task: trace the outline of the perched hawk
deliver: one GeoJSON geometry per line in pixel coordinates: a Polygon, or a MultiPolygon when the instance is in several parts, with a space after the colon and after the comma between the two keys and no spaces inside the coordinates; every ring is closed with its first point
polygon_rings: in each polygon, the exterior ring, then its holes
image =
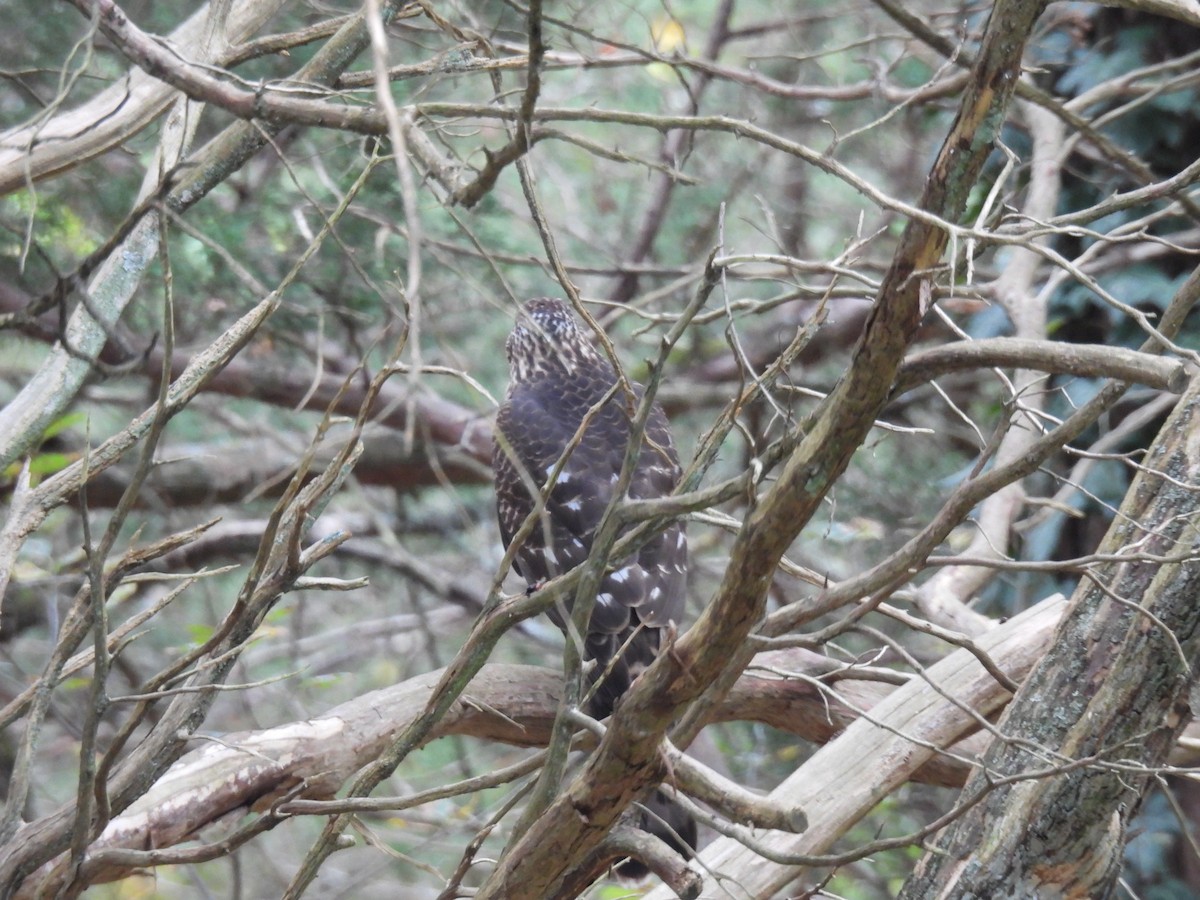
{"type": "MultiPolygon", "coordinates": [[[[547,496],[544,512],[515,554],[514,567],[531,586],[565,573],[586,560],[602,517],[611,500],[630,438],[630,422],[644,389],[632,382],[633,397],[615,386],[617,374],[563,301],[543,298],[526,302],[506,343],[511,381],[497,420],[498,433],[493,454],[500,529],[506,547],[534,508],[533,491],[540,491],[565,454],[565,461],[547,496]],[[571,442],[586,419],[587,423],[577,444],[571,442]]],[[[663,630],[681,621],[685,598],[687,547],[683,525],[677,522],[627,559],[615,560],[600,585],[584,641],[590,679],[596,689],[588,711],[597,718],[606,718],[636,677],[654,660],[660,649],[663,630]]],[[[665,414],[657,403],[650,414],[628,491],[630,498],[647,499],[669,495],[680,477],[680,468],[665,414]]],[[[647,805],[695,847],[695,822],[660,793],[647,805]]],[[[664,835],[650,816],[644,827],[664,835]]],[[[551,612],[552,618],[562,627],[561,615],[551,612]]]]}

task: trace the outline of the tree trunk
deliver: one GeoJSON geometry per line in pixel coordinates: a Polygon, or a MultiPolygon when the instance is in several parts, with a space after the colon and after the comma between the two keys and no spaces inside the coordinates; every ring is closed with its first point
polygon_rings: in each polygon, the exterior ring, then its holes
{"type": "Polygon", "coordinates": [[[1127,826],[1153,776],[1189,717],[1188,691],[1195,680],[1192,663],[1200,653],[1200,563],[1193,554],[1200,537],[1195,519],[1200,471],[1200,380],[1195,378],[1157,437],[1098,554],[1122,558],[1097,565],[1081,580],[1052,646],[1009,706],[998,728],[1009,739],[996,740],[964,790],[964,799],[991,790],[987,797],[953,825],[922,860],[900,895],[907,900],[940,897],[1105,897],[1111,895],[1120,867],[1127,826]]]}

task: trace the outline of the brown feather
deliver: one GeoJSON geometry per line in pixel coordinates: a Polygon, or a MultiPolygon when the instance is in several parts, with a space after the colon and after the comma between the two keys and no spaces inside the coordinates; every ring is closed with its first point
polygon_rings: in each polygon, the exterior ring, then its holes
{"type": "MultiPolygon", "coordinates": [[[[612,391],[618,377],[611,363],[596,348],[565,302],[543,298],[526,302],[506,343],[511,379],[497,418],[497,437],[493,454],[499,523],[506,548],[536,505],[529,486],[542,489],[583,423],[588,422],[577,445],[571,448],[547,497],[544,514],[515,553],[514,567],[531,586],[569,571],[586,560],[597,528],[612,498],[631,435],[631,417],[643,395],[643,386],[631,382],[632,397],[620,389],[612,391]]],[[[613,560],[601,582],[583,642],[595,690],[588,711],[599,719],[608,716],[635,679],[659,654],[663,630],[680,624],[686,597],[687,544],[683,523],[674,523],[627,559],[613,560]]],[[[680,478],[680,469],[666,415],[656,403],[649,416],[628,492],[630,498],[649,499],[670,495],[680,478]]],[[[695,847],[695,822],[659,791],[647,802],[695,847]]],[[[642,825],[668,840],[685,854],[691,851],[659,826],[657,816],[650,815],[642,825]]],[[[550,615],[562,627],[560,615],[550,615]]]]}

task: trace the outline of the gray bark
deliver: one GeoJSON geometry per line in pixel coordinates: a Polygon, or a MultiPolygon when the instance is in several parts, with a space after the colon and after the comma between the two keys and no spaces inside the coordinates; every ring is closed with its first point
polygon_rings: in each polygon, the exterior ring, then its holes
{"type": "Polygon", "coordinates": [[[1128,824],[1153,776],[1189,718],[1188,692],[1196,680],[1193,664],[1200,651],[1200,562],[1195,555],[1200,536],[1195,519],[1196,493],[1200,486],[1200,380],[1195,378],[1158,436],[1098,553],[1128,555],[1128,561],[1104,563],[1082,580],[1051,647],[1009,707],[998,728],[1008,739],[996,741],[964,791],[964,799],[991,790],[985,800],[956,822],[923,859],[901,895],[908,900],[942,897],[1106,897],[1114,889],[1128,824]],[[994,787],[997,778],[1029,777],[994,787]]]}

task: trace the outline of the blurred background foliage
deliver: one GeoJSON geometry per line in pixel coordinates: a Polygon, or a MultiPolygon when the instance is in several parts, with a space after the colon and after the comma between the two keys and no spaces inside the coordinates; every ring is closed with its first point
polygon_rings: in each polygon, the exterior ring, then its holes
{"type": "MultiPolygon", "coordinates": [[[[735,311],[697,324],[672,357],[663,394],[685,459],[741,377],[729,336],[750,366],[769,360],[826,300],[828,318],[791,372],[787,409],[752,408],[712,474],[740,471],[788,416],[802,416],[839,376],[904,221],[838,179],[762,144],[710,130],[671,134],[612,121],[549,122],[529,157],[557,248],[585,299],[613,301],[594,308],[635,376],[693,289],[708,252],[762,258],[729,268],[712,302],[735,311]],[[858,240],[841,273],[828,267],[858,240]]],[[[474,208],[453,207],[429,180],[418,186],[419,222],[406,222],[394,164],[385,158],[250,348],[241,396],[207,393],[172,421],[126,533],[144,541],[220,516],[223,540],[177,564],[195,568],[248,563],[256,528],[322,419],[298,393],[263,389],[274,378],[305,383],[387,364],[402,328],[408,328],[402,363],[455,370],[471,377],[396,374],[410,397],[439,397],[484,424],[506,383],[502,345],[518,300],[560,294],[512,166],[474,208]],[[419,297],[405,283],[411,241],[421,253],[419,297]]],[[[870,2],[782,4],[760,0],[547,2],[547,57],[539,107],[736,118],[826,153],[890,196],[913,201],[957,106],[953,91],[919,92],[955,69],[870,2]]],[[[352,594],[293,592],[269,617],[231,679],[256,687],[222,695],[204,728],[212,734],[307,718],[341,701],[447,663],[462,639],[502,556],[484,462],[436,441],[418,420],[410,431],[382,429],[353,481],[314,527],[317,533],[348,527],[356,535],[320,574],[371,580],[352,594]]],[[[194,354],[278,283],[366,164],[391,150],[389,143],[335,130],[291,128],[168,229],[177,354],[194,354]]],[[[1063,102],[1095,96],[1080,112],[1161,178],[1191,165],[1200,142],[1199,32],[1159,18],[1081,3],[1055,3],[1029,52],[1034,82],[1063,102]],[[1156,91],[1139,90],[1133,74],[1152,66],[1156,91]]],[[[952,405],[925,388],[899,399],[790,555],[835,580],[861,571],[909,538],[977,459],[980,442],[952,405]]],[[[0,199],[0,277],[6,309],[44,293],[108,240],[129,212],[159,134],[156,123],[112,152],[0,199]]],[[[129,64],[70,10],[10,0],[0,40],[0,128],[8,129],[85,100],[123,76],[129,64]]],[[[376,845],[338,853],[321,872],[322,897],[435,897],[438,879],[509,791],[499,789],[393,816],[366,817],[376,845]]],[[[401,16],[390,29],[389,63],[432,68],[392,82],[397,103],[491,104],[498,88],[486,71],[457,72],[485,54],[510,59],[526,47],[521,4],[459,1],[433,5],[462,31],[458,42],[423,15],[401,16]]],[[[9,700],[40,672],[65,604],[85,576],[79,508],[58,510],[26,545],[0,630],[0,700],[9,700]]],[[[164,332],[161,271],[146,280],[120,325],[121,360],[91,381],[34,454],[35,478],[77,459],[152,402],[157,383],[142,363],[164,332]]],[[[298,818],[223,861],[169,869],[93,891],[99,896],[269,896],[279,892],[320,823],[298,818]]],[[[1107,291],[1145,314],[1159,313],[1195,264],[1196,222],[1164,214],[1128,243],[1106,244],[1096,279],[1107,291]]],[[[1129,466],[1100,460],[1065,505],[1032,510],[1009,550],[1023,560],[1060,560],[1090,552],[1128,486],[1129,466]]],[[[133,692],[151,671],[211,634],[241,580],[237,570],[200,581],[117,659],[113,692],[133,692]]],[[[1131,897],[1192,897],[1200,887],[1175,815],[1161,795],[1147,804],[1126,868],[1131,897]]],[[[770,788],[813,749],[765,726],[739,723],[714,727],[697,753],[752,788],[770,788]]],[[[75,677],[56,691],[30,812],[42,813],[73,797],[77,730],[88,699],[88,679],[75,677]]],[[[1137,348],[1145,337],[1134,322],[1077,281],[1062,279],[1049,292],[1048,337],[1137,348]]],[[[397,795],[508,764],[529,751],[448,738],[406,762],[386,792],[397,795]]],[[[975,338],[1010,333],[1008,318],[983,290],[1006,266],[1006,249],[985,249],[940,298],[949,319],[975,338]]],[[[1083,142],[1068,155],[1059,212],[1077,211],[1137,185],[1083,142]]],[[[887,801],[844,842],[849,845],[916,829],[947,803],[945,790],[912,785],[887,801]]],[[[852,899],[892,897],[915,857],[913,849],[875,856],[829,874],[828,891],[852,899]]],[[[979,598],[983,612],[1009,616],[1056,590],[1069,593],[1077,576],[1062,572],[1003,572],[979,598]]],[[[438,147],[478,168],[508,137],[498,120],[465,115],[432,118],[438,147]]],[[[986,434],[1009,400],[999,379],[975,373],[946,380],[943,394],[986,434]]],[[[47,344],[28,332],[0,331],[0,399],[7,403],[39,364],[47,344]]],[[[932,31],[972,48],[988,4],[908,4],[932,31]]],[[[692,603],[702,605],[725,567],[729,536],[693,524],[692,603]]],[[[546,621],[530,621],[501,644],[496,659],[556,665],[560,637],[546,621]]],[[[1030,136],[1015,116],[1003,138],[1018,159],[993,212],[1012,214],[1027,180],[1030,136]]],[[[287,77],[320,43],[245,61],[234,70],[248,84],[287,77]]],[[[287,33],[355,10],[352,5],[287,3],[267,31],[287,33]]],[[[130,0],[123,9],[147,31],[167,34],[194,5],[130,0]]],[[[1045,411],[1060,418],[1099,389],[1097,381],[1053,377],[1045,411]]],[[[154,602],[168,588],[145,583],[112,596],[114,624],[154,602]]],[[[1033,496],[1052,497],[1076,460],[1066,455],[1025,485],[1033,496]]],[[[1146,447],[1167,407],[1108,449],[1122,454],[1146,447]]],[[[1165,207],[1159,199],[1088,226],[1104,234],[1165,207]]],[[[829,654],[867,659],[878,647],[869,635],[848,634],[829,654]]],[[[1136,388],[1102,427],[1109,431],[1155,398],[1136,388]]],[[[1088,249],[1095,236],[1058,233],[1050,246],[1069,259],[1088,249]]],[[[93,532],[104,525],[112,504],[99,489],[87,501],[93,532]]],[[[231,121],[211,106],[203,115],[197,147],[231,121]]],[[[976,213],[1007,159],[998,151],[977,193],[976,213]]],[[[524,76],[519,67],[500,74],[500,90],[514,103],[524,76]]],[[[781,580],[774,602],[793,601],[807,586],[781,580]]],[[[1198,348],[1200,320],[1193,316],[1178,343],[1198,348]]],[[[371,102],[372,87],[360,79],[346,102],[371,102]]],[[[933,319],[926,339],[944,342],[950,331],[933,319]]],[[[0,738],[0,754],[12,754],[12,728],[0,738]]],[[[594,896],[627,896],[611,885],[594,896]]]]}

